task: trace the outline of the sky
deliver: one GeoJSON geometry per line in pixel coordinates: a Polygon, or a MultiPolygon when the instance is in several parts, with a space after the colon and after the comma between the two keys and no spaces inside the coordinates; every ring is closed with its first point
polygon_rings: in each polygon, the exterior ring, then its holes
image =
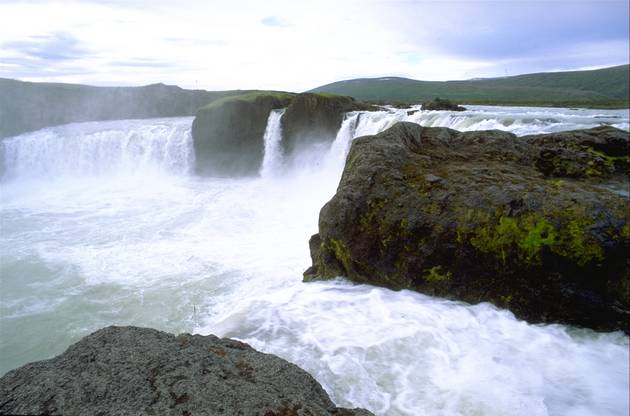
{"type": "Polygon", "coordinates": [[[136,0],[28,1],[0,0],[0,78],[99,85],[143,85],[160,82],[184,87],[214,90],[237,89],[265,89],[302,91],[343,79],[396,76],[425,80],[446,80],[515,75],[525,73],[596,68],[624,64],[630,61],[629,0],[494,0],[427,1],[421,0],[232,0],[136,0]]]}

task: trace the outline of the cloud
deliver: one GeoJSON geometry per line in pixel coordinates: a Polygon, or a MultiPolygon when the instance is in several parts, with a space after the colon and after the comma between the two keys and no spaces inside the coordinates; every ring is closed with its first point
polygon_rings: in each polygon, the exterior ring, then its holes
{"type": "Polygon", "coordinates": [[[291,26],[291,24],[280,18],[276,16],[267,16],[261,20],[261,23],[266,26],[286,28],[291,26]]]}
{"type": "Polygon", "coordinates": [[[459,79],[622,64],[628,62],[628,0],[319,0],[315,2],[299,2],[292,0],[210,0],[189,0],[179,3],[166,0],[74,0],[36,1],[0,0],[0,76],[29,80],[100,84],[140,85],[161,82],[189,88],[222,89],[277,89],[299,91],[342,79],[395,76],[432,80],[459,79]]]}
{"type": "Polygon", "coordinates": [[[5,42],[0,45],[1,48],[16,52],[26,57],[46,61],[68,61],[80,59],[91,54],[83,47],[78,39],[70,34],[62,32],[55,32],[55,33],[44,35],[35,35],[23,40],[5,42]]]}
{"type": "Polygon", "coordinates": [[[113,67],[118,67],[141,68],[172,68],[177,66],[173,63],[149,59],[131,59],[133,60],[119,61],[112,61],[107,63],[113,67]]]}
{"type": "Polygon", "coordinates": [[[471,59],[505,59],[534,57],[543,53],[561,54],[566,50],[582,43],[605,42],[629,39],[628,1],[612,1],[556,0],[552,1],[447,1],[441,2],[427,1],[399,4],[392,3],[384,7],[384,17],[390,25],[396,24],[403,39],[411,46],[420,46],[437,53],[471,59]]]}

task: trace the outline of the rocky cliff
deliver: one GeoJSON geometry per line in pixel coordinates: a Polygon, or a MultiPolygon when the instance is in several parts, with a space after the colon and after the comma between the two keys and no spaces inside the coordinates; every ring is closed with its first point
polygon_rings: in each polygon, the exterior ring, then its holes
{"type": "Polygon", "coordinates": [[[263,138],[269,115],[273,109],[286,108],[281,120],[282,132],[281,146],[285,155],[289,156],[302,147],[317,143],[333,142],[347,111],[371,109],[371,106],[360,103],[349,97],[306,93],[296,94],[277,92],[257,92],[218,100],[200,109],[193,123],[192,132],[196,158],[196,172],[201,175],[228,176],[254,175],[258,173],[264,157],[264,143],[263,138]]]}
{"type": "Polygon", "coordinates": [[[192,132],[196,161],[196,173],[203,175],[228,176],[239,175],[253,175],[259,171],[264,155],[264,145],[263,138],[269,115],[272,110],[287,107],[293,98],[293,94],[270,92],[257,92],[231,97],[223,98],[203,107],[198,111],[193,123],[192,132]]]}

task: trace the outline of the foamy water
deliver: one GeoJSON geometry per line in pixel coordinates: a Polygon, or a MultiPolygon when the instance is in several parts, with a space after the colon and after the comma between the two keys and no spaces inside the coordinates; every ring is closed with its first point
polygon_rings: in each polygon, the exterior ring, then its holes
{"type": "MultiPolygon", "coordinates": [[[[260,177],[235,179],[198,178],[191,175],[193,161],[189,118],[74,124],[5,139],[0,146],[4,176],[0,198],[0,374],[27,362],[56,355],[77,339],[110,324],[149,326],[173,332],[211,333],[238,338],[261,350],[279,355],[305,368],[324,386],[338,405],[367,408],[380,415],[627,415],[629,404],[629,340],[621,333],[603,334],[556,325],[538,326],[516,320],[511,313],[484,303],[472,306],[407,291],[396,292],[342,281],[302,284],[301,274],[310,264],[307,239],[316,232],[319,209],[334,194],[352,137],[378,132],[400,119],[464,129],[492,123],[506,127],[527,125],[527,130],[511,129],[519,135],[528,133],[599,125],[604,120],[628,123],[627,111],[498,108],[480,107],[463,114],[436,112],[407,114],[406,110],[348,115],[334,141],[326,148],[314,148],[292,161],[283,161],[277,152],[266,156],[268,170],[260,177]]],[[[266,149],[277,149],[279,129],[268,128],[266,149]]]]}

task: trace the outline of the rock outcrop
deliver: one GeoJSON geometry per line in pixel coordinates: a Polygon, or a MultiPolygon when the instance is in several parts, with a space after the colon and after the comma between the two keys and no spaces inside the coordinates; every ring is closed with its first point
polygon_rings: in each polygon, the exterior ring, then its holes
{"type": "Polygon", "coordinates": [[[443,128],[426,128],[410,123],[400,123],[377,135],[358,138],[352,144],[337,193],[320,211],[319,232],[309,240],[313,266],[305,272],[305,281],[345,276],[355,281],[398,289],[407,288],[430,294],[474,303],[488,301],[532,322],[561,322],[605,330],[630,330],[630,221],[628,217],[628,199],[607,189],[608,182],[617,180],[628,185],[628,132],[609,127],[519,138],[507,132],[489,131],[463,133],[443,128]]]}
{"type": "Polygon", "coordinates": [[[232,415],[289,416],[308,415],[367,416],[372,414],[364,410],[337,408],[320,385],[303,370],[275,356],[258,352],[242,342],[210,336],[191,335],[185,334],[177,336],[151,329],[132,327],[108,327],[85,337],[62,354],[52,359],[31,363],[8,373],[0,379],[0,414],[93,415],[232,415]]]}
{"type": "Polygon", "coordinates": [[[260,169],[264,154],[264,145],[263,138],[269,115],[272,110],[287,107],[293,98],[293,94],[285,93],[258,92],[216,100],[198,111],[192,126],[192,134],[196,160],[196,173],[203,175],[228,176],[256,174],[260,169]]]}
{"type": "Polygon", "coordinates": [[[282,137],[281,146],[285,155],[291,155],[298,149],[306,145],[333,141],[347,111],[373,109],[370,105],[360,103],[349,97],[307,93],[297,94],[270,92],[258,92],[218,100],[200,109],[193,123],[192,132],[196,158],[196,172],[201,175],[228,176],[254,175],[259,172],[264,156],[264,145],[263,138],[269,115],[272,109],[287,108],[281,119],[282,127],[282,137]]]}
{"type": "Polygon", "coordinates": [[[341,126],[345,113],[351,111],[367,110],[376,109],[369,105],[358,102],[351,97],[323,94],[303,93],[297,95],[291,102],[282,118],[283,138],[283,146],[285,153],[290,154],[306,144],[311,144],[321,142],[332,142],[341,126]]]}
{"type": "Polygon", "coordinates": [[[424,110],[438,111],[442,110],[447,111],[465,111],[465,108],[454,103],[449,100],[445,99],[436,98],[429,102],[423,103],[421,109],[424,110]]]}

